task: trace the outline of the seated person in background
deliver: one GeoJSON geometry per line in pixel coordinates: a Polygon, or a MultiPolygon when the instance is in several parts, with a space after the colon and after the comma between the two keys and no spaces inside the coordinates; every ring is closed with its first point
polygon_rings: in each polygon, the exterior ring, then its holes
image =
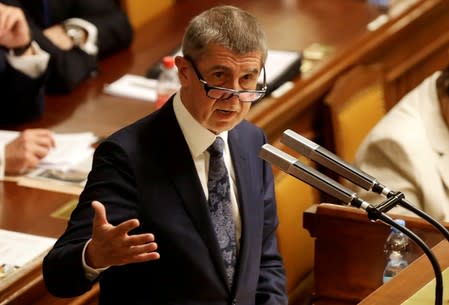
{"type": "Polygon", "coordinates": [[[33,37],[43,49],[50,53],[49,75],[46,87],[47,93],[68,93],[83,81],[96,73],[99,59],[111,53],[128,47],[132,40],[132,29],[127,16],[117,3],[119,1],[109,0],[18,0],[21,4],[29,21],[33,37]]]}
{"type": "Polygon", "coordinates": [[[0,142],[0,180],[3,179],[4,175],[19,175],[37,167],[42,159],[49,153],[50,149],[55,146],[53,135],[51,131],[47,129],[29,129],[20,133],[18,137],[5,145],[0,142]]]}
{"type": "MultiPolygon", "coordinates": [[[[37,43],[32,41],[28,25],[21,9],[14,6],[17,2],[13,1],[0,0],[0,75],[1,101],[0,123],[18,123],[37,118],[42,112],[44,108],[44,102],[43,87],[45,79],[45,73],[50,55],[40,49],[37,43]]],[[[6,174],[18,174],[36,166],[54,144],[53,138],[49,130],[39,129],[31,129],[21,133],[19,137],[7,144],[0,143],[0,180],[6,174]]]]}
{"type": "Polygon", "coordinates": [[[15,0],[0,0],[0,76],[1,100],[0,123],[17,123],[31,120],[40,116],[44,109],[44,90],[45,74],[49,59],[48,53],[40,49],[39,45],[33,41],[30,35],[30,31],[22,10],[12,5],[18,4],[15,0]]]}
{"type": "MultiPolygon", "coordinates": [[[[435,73],[427,78],[417,87],[402,98],[371,131],[360,146],[355,159],[355,165],[372,176],[378,179],[378,181],[394,191],[399,191],[405,193],[405,198],[417,207],[440,221],[449,221],[449,77],[449,69],[435,73]]],[[[374,203],[374,198],[380,198],[376,194],[360,191],[360,195],[366,200],[374,203]]],[[[411,214],[406,210],[397,206],[392,212],[411,214]]]]}

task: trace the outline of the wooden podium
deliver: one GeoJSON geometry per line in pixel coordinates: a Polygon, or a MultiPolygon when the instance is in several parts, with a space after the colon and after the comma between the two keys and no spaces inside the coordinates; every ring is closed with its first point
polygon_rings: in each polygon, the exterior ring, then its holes
{"type": "MultiPolygon", "coordinates": [[[[322,204],[313,206],[304,213],[304,226],[315,239],[315,284],[314,291],[315,305],[346,304],[386,304],[391,305],[400,304],[407,299],[434,277],[432,265],[419,247],[412,243],[411,248],[411,259],[413,263],[399,275],[386,284],[382,286],[382,275],[386,260],[383,251],[383,245],[390,231],[390,227],[380,222],[370,221],[364,211],[350,207],[328,204],[322,204]]],[[[401,218],[405,219],[407,227],[413,231],[430,247],[435,247],[435,254],[439,259],[442,271],[449,265],[449,245],[440,232],[421,218],[390,214],[394,218],[401,218]]],[[[444,227],[449,227],[446,222],[444,227]]]]}
{"type": "MultiPolygon", "coordinates": [[[[391,281],[377,289],[367,297],[360,302],[359,305],[377,305],[382,304],[399,305],[411,297],[426,284],[434,278],[434,273],[427,256],[421,256],[395,277],[391,281]]],[[[440,263],[441,270],[446,270],[449,266],[449,243],[444,240],[431,249],[440,263]]],[[[430,303],[426,303],[421,305],[433,305],[435,300],[433,297],[430,303]]],[[[448,288],[447,283],[443,283],[444,289],[448,288]]],[[[447,304],[447,300],[443,300],[443,304],[447,304]]]]}

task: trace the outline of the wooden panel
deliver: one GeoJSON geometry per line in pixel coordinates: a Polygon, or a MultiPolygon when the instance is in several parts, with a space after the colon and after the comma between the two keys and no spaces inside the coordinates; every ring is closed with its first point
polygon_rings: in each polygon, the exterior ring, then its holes
{"type": "MultiPolygon", "coordinates": [[[[359,303],[359,305],[376,305],[381,304],[400,305],[411,297],[427,283],[435,278],[433,270],[430,266],[427,256],[424,255],[409,265],[409,267],[397,275],[390,281],[386,284],[380,287],[359,303]]],[[[432,248],[433,253],[439,262],[442,270],[446,270],[449,266],[449,245],[446,241],[442,241],[432,248]]],[[[444,286],[444,291],[448,287],[446,282],[446,286],[444,286]]],[[[427,303],[431,305],[435,303],[427,303]]]]}
{"type": "Polygon", "coordinates": [[[382,78],[382,72],[379,66],[373,65],[368,66],[358,65],[337,79],[330,93],[325,97],[326,111],[329,111],[330,123],[329,129],[332,133],[328,142],[333,144],[332,149],[339,156],[348,162],[353,162],[358,147],[371,129],[382,118],[385,113],[385,109],[384,86],[382,78]]]}
{"type": "Polygon", "coordinates": [[[128,15],[131,23],[134,28],[138,28],[160,13],[165,10],[169,7],[174,4],[175,0],[159,0],[155,1],[141,0],[120,0],[122,7],[124,8],[128,15]]]}
{"type": "Polygon", "coordinates": [[[387,28],[385,31],[386,36],[383,39],[384,48],[378,48],[366,54],[365,62],[381,62],[385,71],[387,108],[391,108],[401,97],[415,87],[423,80],[437,70],[446,67],[449,63],[449,1],[441,0],[429,0],[420,2],[413,11],[402,18],[401,22],[387,28]]]}

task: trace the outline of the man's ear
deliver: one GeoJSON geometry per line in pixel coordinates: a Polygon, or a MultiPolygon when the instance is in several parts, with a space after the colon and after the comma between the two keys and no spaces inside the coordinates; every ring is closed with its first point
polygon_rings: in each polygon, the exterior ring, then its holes
{"type": "Polygon", "coordinates": [[[180,56],[176,56],[175,59],[175,63],[178,70],[179,79],[182,86],[184,87],[188,86],[188,82],[189,78],[188,71],[190,67],[190,64],[184,57],[180,56]]]}

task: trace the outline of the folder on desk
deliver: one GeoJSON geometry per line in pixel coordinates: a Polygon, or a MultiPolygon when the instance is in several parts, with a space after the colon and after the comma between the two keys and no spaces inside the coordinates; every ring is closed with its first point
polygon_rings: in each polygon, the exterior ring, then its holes
{"type": "MultiPolygon", "coordinates": [[[[300,70],[302,59],[302,52],[296,51],[279,50],[269,49],[267,59],[265,64],[267,83],[268,87],[267,91],[267,95],[279,87],[284,83],[292,79],[300,74],[300,70]]],[[[160,72],[160,60],[158,63],[150,67],[146,74],[146,77],[156,80],[160,72]]],[[[170,54],[174,56],[183,54],[179,48],[170,54]]],[[[259,79],[260,84],[263,80],[263,76],[261,75],[259,79]]]]}

